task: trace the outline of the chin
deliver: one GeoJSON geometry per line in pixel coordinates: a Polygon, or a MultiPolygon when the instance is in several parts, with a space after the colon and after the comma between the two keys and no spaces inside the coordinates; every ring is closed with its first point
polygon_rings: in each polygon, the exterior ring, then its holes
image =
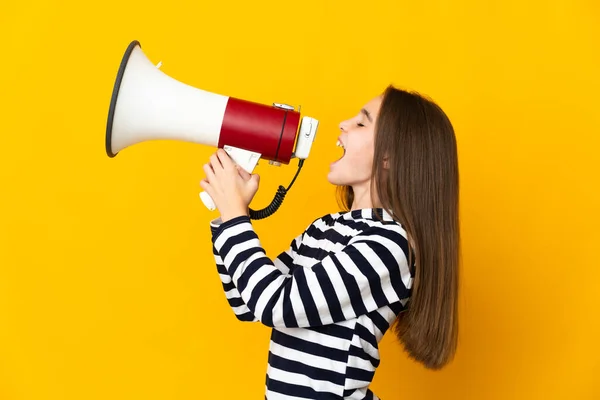
{"type": "Polygon", "coordinates": [[[329,183],[334,185],[338,185],[337,180],[330,174],[328,174],[327,179],[329,183]]]}
{"type": "Polygon", "coordinates": [[[330,165],[330,169],[327,178],[329,182],[334,185],[343,186],[351,186],[355,181],[352,176],[353,169],[347,168],[344,164],[340,165],[340,160],[334,162],[330,165]]]}
{"type": "Polygon", "coordinates": [[[337,176],[338,175],[333,172],[331,172],[327,175],[327,179],[330,184],[340,186],[348,185],[350,184],[346,180],[341,177],[337,176]]]}

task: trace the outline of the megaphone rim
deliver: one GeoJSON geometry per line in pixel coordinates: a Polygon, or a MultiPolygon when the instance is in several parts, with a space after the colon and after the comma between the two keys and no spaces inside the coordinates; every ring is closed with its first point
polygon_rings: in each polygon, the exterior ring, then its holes
{"type": "Polygon", "coordinates": [[[112,148],[112,130],[117,101],[123,77],[130,57],[134,49],[139,46],[141,49],[141,43],[137,40],[130,41],[130,43],[124,53],[120,65],[115,81],[111,97],[106,130],[105,147],[107,155],[111,158],[115,157],[119,153],[117,152],[113,153],[112,148]]]}

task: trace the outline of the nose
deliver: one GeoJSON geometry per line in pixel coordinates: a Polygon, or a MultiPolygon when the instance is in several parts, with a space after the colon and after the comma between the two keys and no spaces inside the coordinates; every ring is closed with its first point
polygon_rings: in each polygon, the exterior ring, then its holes
{"type": "Polygon", "coordinates": [[[345,121],[340,122],[339,127],[339,129],[343,132],[345,132],[347,127],[348,122],[347,120],[345,121]]]}

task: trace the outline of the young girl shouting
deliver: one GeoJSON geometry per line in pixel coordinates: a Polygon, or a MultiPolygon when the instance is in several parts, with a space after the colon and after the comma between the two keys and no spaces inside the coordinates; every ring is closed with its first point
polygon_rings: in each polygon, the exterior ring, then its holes
{"type": "Polygon", "coordinates": [[[378,343],[391,326],[409,355],[429,369],[439,369],[452,360],[457,346],[458,319],[457,310],[459,253],[458,178],[457,148],[453,127],[444,112],[433,102],[417,94],[389,86],[384,93],[368,102],[356,116],[340,124],[339,144],[345,149],[343,157],[331,164],[328,180],[342,190],[345,210],[318,218],[301,234],[291,241],[290,247],[273,260],[267,257],[248,216],[248,207],[258,188],[259,178],[238,170],[224,150],[219,150],[204,167],[206,178],[199,184],[212,198],[220,213],[220,218],[211,222],[214,255],[228,302],[241,321],[258,321],[273,328],[269,351],[265,399],[379,399],[369,388],[379,363],[378,343]]]}

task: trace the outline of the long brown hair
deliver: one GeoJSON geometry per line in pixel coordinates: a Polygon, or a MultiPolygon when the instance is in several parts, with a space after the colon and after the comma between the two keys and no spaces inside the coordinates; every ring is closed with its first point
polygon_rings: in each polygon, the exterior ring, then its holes
{"type": "MultiPolygon", "coordinates": [[[[406,229],[414,254],[414,278],[412,292],[407,310],[399,315],[394,325],[394,330],[409,356],[431,369],[440,369],[452,360],[457,349],[458,331],[459,252],[460,247],[459,224],[459,179],[456,141],[453,127],[445,113],[434,102],[415,92],[406,91],[390,86],[384,92],[381,106],[375,127],[374,160],[371,183],[372,198],[406,229]]],[[[347,209],[351,207],[354,197],[351,187],[340,186],[341,206],[347,209]]]]}

